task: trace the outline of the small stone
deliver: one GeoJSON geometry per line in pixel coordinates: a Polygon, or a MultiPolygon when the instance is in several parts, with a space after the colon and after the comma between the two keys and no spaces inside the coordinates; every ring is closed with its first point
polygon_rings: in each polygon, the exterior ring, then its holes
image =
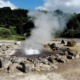
{"type": "Polygon", "coordinates": [[[67,59],[74,59],[74,56],[69,55],[68,54],[67,59]]]}
{"type": "Polygon", "coordinates": [[[41,62],[44,64],[48,64],[48,60],[43,58],[42,57],[41,62]]]}
{"type": "MultiPolygon", "coordinates": [[[[9,66],[9,71],[7,71],[11,73],[12,72],[18,72],[20,71],[16,68],[21,66],[17,63],[14,63],[9,66]]],[[[8,68],[7,67],[7,69],[8,69],[8,68]]]]}
{"type": "Polygon", "coordinates": [[[60,63],[65,63],[65,59],[55,59],[60,63]]]}
{"type": "Polygon", "coordinates": [[[67,42],[67,46],[72,47],[74,47],[76,45],[76,41],[74,40],[69,41],[67,42]]]}
{"type": "Polygon", "coordinates": [[[4,43],[1,47],[2,50],[5,51],[7,50],[6,45],[4,43]]]}
{"type": "Polygon", "coordinates": [[[65,44],[64,39],[63,41],[62,39],[61,44],[65,44]]]}
{"type": "Polygon", "coordinates": [[[22,66],[16,67],[16,68],[22,72],[25,73],[26,72],[26,68],[25,63],[22,62],[18,63],[22,66]]]}
{"type": "Polygon", "coordinates": [[[68,55],[74,56],[78,53],[74,50],[70,50],[69,52],[68,50],[68,55]]]}
{"type": "Polygon", "coordinates": [[[54,61],[54,57],[50,57],[52,56],[48,57],[48,61],[51,63],[55,62],[54,61]]]}
{"type": "Polygon", "coordinates": [[[66,51],[64,52],[67,57],[68,53],[68,52],[66,51]]]}
{"type": "Polygon", "coordinates": [[[49,45],[51,49],[56,48],[56,44],[54,43],[50,44],[49,45]]]}

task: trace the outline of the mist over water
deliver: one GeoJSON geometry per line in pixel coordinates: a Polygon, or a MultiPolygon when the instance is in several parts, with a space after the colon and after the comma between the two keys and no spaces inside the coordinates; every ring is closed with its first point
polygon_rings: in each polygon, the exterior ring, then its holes
{"type": "Polygon", "coordinates": [[[52,40],[55,36],[55,32],[59,32],[58,31],[60,32],[64,30],[65,29],[65,25],[66,21],[63,16],[55,16],[55,14],[53,13],[45,13],[38,11],[30,11],[28,14],[28,16],[33,17],[31,18],[35,18],[33,20],[35,27],[31,32],[31,35],[28,39],[27,38],[23,47],[24,50],[26,55],[29,55],[40,54],[40,52],[43,48],[43,44],[44,44],[52,40]]]}

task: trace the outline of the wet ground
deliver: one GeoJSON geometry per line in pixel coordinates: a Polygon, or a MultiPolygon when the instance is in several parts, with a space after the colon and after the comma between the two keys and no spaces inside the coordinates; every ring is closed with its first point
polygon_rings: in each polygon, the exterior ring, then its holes
{"type": "Polygon", "coordinates": [[[56,53],[55,51],[50,52],[46,51],[40,51],[40,54],[34,55],[26,55],[24,51],[20,49],[16,50],[18,51],[12,56],[20,57],[33,58],[39,58],[40,57],[45,58],[49,56],[54,55],[55,57],[56,53]]]}

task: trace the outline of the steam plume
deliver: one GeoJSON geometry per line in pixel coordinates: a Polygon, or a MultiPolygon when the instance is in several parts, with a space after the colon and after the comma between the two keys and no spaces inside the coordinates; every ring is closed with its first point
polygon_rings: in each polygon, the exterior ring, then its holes
{"type": "Polygon", "coordinates": [[[78,12],[79,14],[80,10],[80,7],[79,9],[80,5],[80,0],[75,1],[77,0],[44,0],[44,4],[40,6],[36,7],[36,9],[43,10],[53,11],[59,9],[65,12],[70,13],[78,12]]]}
{"type": "Polygon", "coordinates": [[[52,13],[45,13],[37,11],[31,11],[27,14],[31,17],[34,17],[33,21],[35,26],[35,28],[31,31],[31,35],[25,42],[25,44],[24,49],[26,54],[29,55],[36,54],[34,53],[39,54],[40,52],[38,51],[42,50],[42,44],[46,43],[52,40],[55,35],[55,32],[58,31],[62,31],[64,29],[65,25],[64,22],[66,21],[63,20],[65,19],[58,19],[60,18],[56,16],[52,13]],[[61,25],[60,20],[63,21],[64,21],[62,24],[61,25]]]}

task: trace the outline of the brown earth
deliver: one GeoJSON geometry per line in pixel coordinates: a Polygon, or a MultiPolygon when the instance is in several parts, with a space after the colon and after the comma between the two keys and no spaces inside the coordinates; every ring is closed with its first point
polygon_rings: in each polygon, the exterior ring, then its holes
{"type": "MultiPolygon", "coordinates": [[[[25,73],[19,72],[17,71],[16,73],[14,69],[13,73],[9,73],[5,70],[0,70],[0,80],[80,80],[80,56],[79,58],[68,60],[67,62],[63,63],[61,63],[57,64],[58,68],[53,70],[54,71],[48,72],[30,72],[23,74],[25,73]]],[[[74,50],[76,50],[80,55],[80,40],[79,39],[75,39],[77,43],[77,45],[73,47],[69,47],[65,45],[67,44],[61,44],[61,39],[56,39],[50,42],[52,43],[56,43],[58,47],[61,47],[70,48],[74,50]]],[[[2,43],[7,44],[14,45],[14,42],[16,41],[0,41],[0,44],[4,44],[2,43]]],[[[68,39],[64,39],[65,43],[67,43],[68,39]]],[[[18,47],[17,45],[16,47],[18,47]]],[[[15,46],[14,47],[15,49],[15,46]]]]}

